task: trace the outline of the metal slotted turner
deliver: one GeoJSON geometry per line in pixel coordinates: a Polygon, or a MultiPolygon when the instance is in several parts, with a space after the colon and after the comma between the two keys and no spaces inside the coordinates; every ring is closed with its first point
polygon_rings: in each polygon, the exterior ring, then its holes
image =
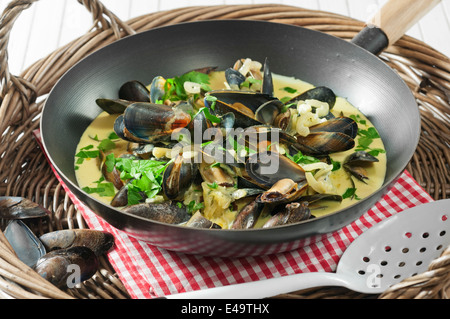
{"type": "Polygon", "coordinates": [[[363,233],[349,245],[339,262],[335,273],[323,272],[305,273],[258,281],[171,295],[164,298],[176,299],[215,298],[220,299],[263,298],[307,288],[325,286],[342,286],[361,293],[378,294],[404,279],[426,271],[430,262],[439,256],[446,247],[450,245],[450,198],[420,205],[403,211],[380,222],[363,233]]]}

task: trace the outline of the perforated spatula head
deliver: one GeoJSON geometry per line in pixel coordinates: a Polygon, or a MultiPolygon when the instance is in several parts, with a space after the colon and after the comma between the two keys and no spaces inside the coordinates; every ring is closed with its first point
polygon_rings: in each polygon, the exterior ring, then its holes
{"type": "Polygon", "coordinates": [[[342,286],[363,293],[381,293],[390,287],[404,279],[425,271],[432,260],[436,259],[450,244],[450,199],[420,205],[403,211],[382,221],[363,233],[348,246],[340,260],[335,273],[325,272],[316,272],[306,273],[207,289],[167,296],[166,298],[264,298],[292,291],[321,286],[342,286]]]}
{"type": "Polygon", "coordinates": [[[420,205],[397,214],[384,220],[363,233],[345,251],[339,262],[336,274],[354,277],[352,284],[354,290],[369,293],[378,293],[403,280],[419,273],[426,271],[429,263],[440,255],[444,249],[450,245],[450,200],[441,200],[434,202],[420,205]]]}

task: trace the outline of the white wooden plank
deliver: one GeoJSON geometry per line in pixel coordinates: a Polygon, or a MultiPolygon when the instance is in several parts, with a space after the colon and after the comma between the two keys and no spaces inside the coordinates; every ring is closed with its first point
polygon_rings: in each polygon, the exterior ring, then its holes
{"type": "MultiPolygon", "coordinates": [[[[33,6],[21,12],[20,16],[18,17],[13,26],[11,31],[10,36],[8,47],[8,63],[9,71],[13,74],[19,75],[24,68],[24,61],[28,46],[28,43],[30,36],[31,27],[35,10],[37,9],[33,6]]],[[[8,6],[7,5],[7,1],[3,1],[4,7],[8,6]]],[[[1,9],[2,13],[4,8],[1,9]]]]}
{"type": "Polygon", "coordinates": [[[76,1],[68,0],[64,0],[65,5],[63,15],[63,22],[60,27],[59,47],[72,41],[86,33],[93,24],[93,19],[91,13],[84,6],[80,4],[76,1]]]}
{"type": "MultiPolygon", "coordinates": [[[[12,73],[17,74],[34,61],[44,56],[60,46],[84,34],[92,24],[92,18],[89,12],[75,0],[46,0],[36,2],[28,9],[23,12],[16,22],[12,31],[8,48],[10,69],[12,73]]],[[[102,0],[106,7],[124,20],[144,14],[161,10],[168,10],[186,6],[199,5],[277,3],[291,5],[316,10],[323,10],[346,15],[364,21],[369,17],[376,6],[383,4],[388,0],[238,0],[102,0]]],[[[448,41],[450,34],[450,1],[443,1],[440,5],[426,16],[422,21],[406,33],[429,44],[446,55],[450,57],[450,41],[448,41]]],[[[10,0],[0,0],[0,12],[9,4],[10,0]]]]}
{"type": "Polygon", "coordinates": [[[159,11],[159,5],[160,1],[156,0],[149,1],[147,0],[133,0],[131,1],[130,12],[130,18],[137,17],[146,14],[159,11]]]}
{"type": "Polygon", "coordinates": [[[331,12],[344,15],[349,16],[349,9],[347,5],[347,1],[345,0],[319,0],[319,10],[330,12],[331,12]]]}
{"type": "Polygon", "coordinates": [[[307,9],[314,10],[319,10],[319,4],[318,0],[285,0],[280,2],[283,4],[290,5],[291,5],[307,9]]]}
{"type": "Polygon", "coordinates": [[[41,58],[49,54],[53,51],[58,48],[59,33],[61,26],[61,17],[63,16],[64,2],[57,0],[48,0],[44,1],[39,1],[32,5],[36,7],[34,15],[29,39],[27,49],[24,60],[26,66],[30,65],[41,58]]]}
{"type": "Polygon", "coordinates": [[[448,52],[450,52],[450,30],[448,26],[448,18],[445,14],[445,9],[442,3],[433,9],[426,15],[422,19],[419,23],[419,26],[422,32],[423,36],[423,41],[428,44],[435,48],[439,47],[443,51],[447,52],[446,55],[449,56],[448,52]]]}

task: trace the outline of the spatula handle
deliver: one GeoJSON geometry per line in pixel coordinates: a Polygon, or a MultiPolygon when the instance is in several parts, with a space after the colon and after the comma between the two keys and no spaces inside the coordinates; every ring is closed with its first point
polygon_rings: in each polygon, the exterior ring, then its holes
{"type": "Polygon", "coordinates": [[[414,25],[425,15],[441,1],[439,0],[389,0],[373,18],[367,22],[368,25],[374,25],[382,29],[388,37],[390,45],[394,43],[398,40],[414,25]]]}
{"type": "Polygon", "coordinates": [[[314,287],[327,286],[339,286],[344,287],[348,286],[348,281],[344,280],[343,277],[339,276],[335,273],[323,272],[315,272],[313,273],[305,273],[263,280],[231,285],[199,290],[191,292],[176,294],[164,297],[168,299],[260,299],[275,296],[281,294],[314,287]]]}

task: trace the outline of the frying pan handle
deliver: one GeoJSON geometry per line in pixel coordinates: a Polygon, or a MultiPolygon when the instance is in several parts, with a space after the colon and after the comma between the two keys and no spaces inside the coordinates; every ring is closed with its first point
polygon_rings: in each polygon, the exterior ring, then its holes
{"type": "MultiPolygon", "coordinates": [[[[14,23],[22,11],[30,7],[36,0],[12,0],[7,6],[1,14],[0,23],[0,84],[1,88],[0,97],[3,98],[7,92],[11,83],[25,92],[28,88],[34,90],[34,86],[23,79],[11,75],[8,66],[8,56],[7,51],[10,33],[14,24],[14,23]]],[[[93,28],[100,25],[102,30],[112,29],[116,37],[120,39],[122,30],[129,34],[135,33],[136,32],[110,11],[98,0],[78,0],[78,2],[84,5],[92,14],[94,21],[93,28]]]]}
{"type": "Polygon", "coordinates": [[[439,0],[389,0],[366,24],[365,28],[359,33],[355,37],[352,42],[377,55],[382,52],[385,48],[399,40],[406,32],[434,7],[441,1],[439,0]]]}

